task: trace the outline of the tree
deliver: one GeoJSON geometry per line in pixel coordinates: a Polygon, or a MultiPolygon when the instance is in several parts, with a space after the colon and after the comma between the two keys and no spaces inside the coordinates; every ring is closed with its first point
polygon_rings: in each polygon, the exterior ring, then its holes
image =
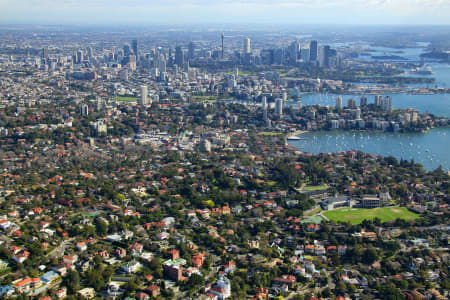
{"type": "Polygon", "coordinates": [[[73,270],[69,270],[65,278],[65,285],[67,286],[69,293],[73,294],[74,293],[79,289],[80,281],[80,277],[78,272],[73,270]]]}
{"type": "Polygon", "coordinates": [[[95,220],[96,232],[101,236],[102,236],[106,235],[108,227],[108,225],[103,221],[98,218],[95,220]]]}
{"type": "Polygon", "coordinates": [[[204,284],[204,280],[202,276],[199,275],[194,273],[194,274],[191,275],[188,281],[187,286],[189,286],[191,288],[197,287],[202,285],[204,284]]]}
{"type": "Polygon", "coordinates": [[[363,262],[366,264],[372,264],[378,259],[378,255],[376,250],[372,247],[366,249],[363,254],[363,262]]]}

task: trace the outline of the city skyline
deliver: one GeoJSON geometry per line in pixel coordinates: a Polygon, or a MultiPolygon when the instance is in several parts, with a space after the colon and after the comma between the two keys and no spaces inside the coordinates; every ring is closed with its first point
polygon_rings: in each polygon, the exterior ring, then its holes
{"type": "Polygon", "coordinates": [[[194,0],[190,1],[171,0],[162,2],[158,1],[131,0],[127,2],[98,0],[92,1],[73,0],[69,2],[63,2],[51,0],[38,1],[26,0],[11,1],[7,0],[1,0],[2,10],[0,17],[2,24],[38,24],[97,25],[119,24],[126,25],[163,24],[194,24],[227,22],[234,23],[255,23],[294,24],[362,24],[373,25],[380,24],[393,25],[397,24],[408,25],[439,25],[450,24],[450,2],[441,0],[371,0],[367,1],[353,0],[338,1],[334,0],[282,0],[275,3],[265,0],[259,1],[251,0],[244,3],[235,0],[219,1],[194,0]]]}

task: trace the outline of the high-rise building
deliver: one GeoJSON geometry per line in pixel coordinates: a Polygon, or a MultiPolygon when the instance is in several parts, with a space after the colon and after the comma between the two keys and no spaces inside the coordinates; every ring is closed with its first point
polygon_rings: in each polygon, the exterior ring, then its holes
{"type": "Polygon", "coordinates": [[[366,106],[367,106],[367,97],[363,96],[360,98],[360,105],[361,107],[366,106]]]}
{"type": "Polygon", "coordinates": [[[132,54],[132,51],[129,44],[125,44],[123,48],[124,57],[127,57],[132,54]]]}
{"type": "Polygon", "coordinates": [[[356,120],[360,120],[361,118],[361,110],[358,106],[355,111],[355,118],[356,120]]]}
{"type": "Polygon", "coordinates": [[[222,33],[221,36],[221,59],[224,59],[224,33],[222,33]]]}
{"type": "Polygon", "coordinates": [[[190,59],[190,60],[194,58],[195,52],[195,44],[191,41],[188,46],[188,59],[190,59]]]}
{"type": "Polygon", "coordinates": [[[341,96],[338,96],[336,100],[336,103],[335,108],[339,110],[342,110],[343,106],[343,100],[341,96]]]}
{"type": "Polygon", "coordinates": [[[347,108],[354,109],[356,108],[356,103],[354,99],[351,98],[347,100],[347,108]]]}
{"type": "Polygon", "coordinates": [[[291,43],[289,47],[289,52],[290,60],[291,64],[295,64],[297,61],[299,54],[300,47],[300,43],[297,41],[295,41],[291,43]]]}
{"type": "Polygon", "coordinates": [[[310,42],[310,61],[316,61],[318,58],[318,42],[315,40],[314,40],[310,42]]]}
{"type": "Polygon", "coordinates": [[[86,116],[88,116],[89,112],[89,108],[87,104],[82,104],[81,107],[80,111],[81,115],[86,116]]]}
{"type": "Polygon", "coordinates": [[[206,139],[202,139],[200,143],[200,150],[203,152],[211,152],[211,145],[210,141],[206,139]]]}
{"type": "Polygon", "coordinates": [[[101,97],[97,97],[96,102],[96,107],[97,111],[101,111],[104,107],[104,105],[105,107],[104,102],[101,97]]]}
{"type": "Polygon", "coordinates": [[[304,48],[300,50],[300,54],[301,58],[303,61],[303,62],[308,63],[310,59],[310,49],[308,48],[304,48]]]}
{"type": "Polygon", "coordinates": [[[76,55],[77,61],[78,64],[82,63],[84,59],[83,56],[83,51],[79,50],[78,52],[77,50],[77,57],[76,55]]]}
{"type": "Polygon", "coordinates": [[[376,95],[375,98],[374,102],[375,106],[379,107],[380,105],[381,107],[381,95],[376,95]]]}
{"type": "Polygon", "coordinates": [[[138,42],[135,38],[133,41],[132,39],[131,46],[132,50],[135,56],[138,57],[138,42]]]}
{"type": "Polygon", "coordinates": [[[41,58],[43,59],[47,59],[48,57],[48,48],[44,47],[45,48],[42,48],[41,58]]]}
{"type": "Polygon", "coordinates": [[[142,106],[148,105],[147,88],[147,86],[146,85],[142,85],[140,88],[141,92],[140,103],[140,105],[144,105],[142,106]]]}
{"type": "Polygon", "coordinates": [[[281,98],[277,98],[279,99],[276,99],[275,113],[279,115],[281,117],[283,113],[283,100],[281,98]]]}
{"type": "Polygon", "coordinates": [[[179,67],[183,66],[184,62],[184,53],[181,47],[182,46],[177,46],[175,52],[175,64],[179,66],[179,67]]]}
{"type": "Polygon", "coordinates": [[[275,49],[273,53],[273,64],[280,65],[282,65],[284,61],[284,49],[282,48],[277,48],[279,49],[275,49]]]}
{"type": "Polygon", "coordinates": [[[329,68],[330,66],[330,55],[331,49],[329,45],[327,45],[323,47],[323,65],[325,68],[329,68]]]}
{"type": "Polygon", "coordinates": [[[92,47],[87,47],[87,56],[90,58],[94,56],[94,51],[92,47]]]}
{"type": "Polygon", "coordinates": [[[384,111],[391,112],[392,110],[392,100],[390,96],[386,96],[381,102],[381,105],[384,111]]]}
{"type": "Polygon", "coordinates": [[[130,55],[128,61],[130,69],[131,70],[133,71],[136,70],[136,56],[134,55],[130,55]]]}
{"type": "Polygon", "coordinates": [[[265,96],[262,97],[262,102],[263,116],[264,120],[267,120],[267,97],[265,96]]]}
{"type": "Polygon", "coordinates": [[[250,38],[244,38],[243,43],[243,53],[246,54],[250,54],[251,52],[251,45],[250,38]]]}

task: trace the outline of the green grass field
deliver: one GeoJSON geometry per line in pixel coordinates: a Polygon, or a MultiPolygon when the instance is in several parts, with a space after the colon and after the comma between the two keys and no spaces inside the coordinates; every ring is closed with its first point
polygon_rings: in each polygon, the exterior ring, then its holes
{"type": "Polygon", "coordinates": [[[264,136],[278,136],[284,134],[281,132],[276,132],[262,131],[264,132],[260,132],[257,134],[264,136]]]}
{"type": "Polygon", "coordinates": [[[136,101],[136,102],[140,99],[137,97],[130,97],[120,96],[116,96],[115,95],[114,100],[122,102],[131,102],[136,101]]]}
{"type": "Polygon", "coordinates": [[[410,211],[404,207],[386,207],[384,208],[366,209],[344,208],[323,212],[323,215],[327,218],[336,223],[340,221],[343,222],[349,222],[354,225],[362,223],[363,219],[372,220],[377,217],[382,221],[380,222],[386,222],[394,220],[398,218],[408,221],[414,220],[420,218],[420,216],[410,211]]]}
{"type": "Polygon", "coordinates": [[[313,191],[322,190],[328,189],[328,186],[326,185],[321,185],[317,186],[307,186],[302,189],[302,191],[309,192],[313,191]]]}

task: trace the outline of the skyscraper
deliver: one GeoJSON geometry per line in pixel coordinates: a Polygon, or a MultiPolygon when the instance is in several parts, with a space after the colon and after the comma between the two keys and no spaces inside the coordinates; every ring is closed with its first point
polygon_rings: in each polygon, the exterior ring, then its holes
{"type": "Polygon", "coordinates": [[[177,46],[175,52],[175,64],[179,66],[179,67],[183,66],[184,62],[184,54],[182,49],[181,46],[177,46]]]}
{"type": "Polygon", "coordinates": [[[251,52],[251,45],[250,38],[244,38],[243,43],[243,53],[246,54],[250,54],[251,52]]]}
{"type": "Polygon", "coordinates": [[[342,110],[343,106],[343,100],[341,96],[339,96],[338,98],[337,96],[335,108],[339,110],[342,110]]]}
{"type": "Polygon", "coordinates": [[[132,40],[131,44],[132,50],[135,56],[138,57],[138,43],[136,39],[134,40],[132,40]]]}
{"type": "Polygon", "coordinates": [[[290,60],[291,64],[295,64],[297,61],[300,47],[300,43],[297,41],[295,41],[291,43],[289,47],[289,52],[290,60]]]}
{"type": "Polygon", "coordinates": [[[326,68],[330,67],[330,51],[331,49],[329,45],[325,45],[323,49],[323,66],[326,68]]]}
{"type": "Polygon", "coordinates": [[[78,52],[77,50],[77,62],[78,64],[83,62],[84,58],[83,57],[83,51],[79,50],[78,52]]]}
{"type": "Polygon", "coordinates": [[[148,105],[147,91],[147,87],[146,85],[142,85],[140,88],[141,90],[140,105],[144,105],[142,106],[148,105]]]}
{"type": "Polygon", "coordinates": [[[367,97],[363,96],[360,98],[360,105],[361,107],[366,106],[367,106],[367,97]]]}
{"type": "Polygon", "coordinates": [[[44,47],[45,48],[42,48],[41,58],[43,59],[47,59],[48,57],[48,48],[44,47]]]}
{"type": "Polygon", "coordinates": [[[224,56],[224,33],[222,33],[221,36],[221,57],[223,60],[224,56]]]}
{"type": "Polygon", "coordinates": [[[283,113],[283,100],[280,98],[276,99],[276,101],[275,112],[281,117],[283,113]]]}
{"type": "Polygon", "coordinates": [[[310,42],[310,61],[316,61],[318,57],[318,44],[316,40],[314,40],[310,42]]]}
{"type": "Polygon", "coordinates": [[[134,71],[135,69],[136,71],[136,56],[134,55],[130,55],[129,58],[129,64],[130,70],[134,71]]]}
{"type": "Polygon", "coordinates": [[[127,57],[132,54],[132,51],[129,44],[125,44],[123,48],[124,56],[127,57]]]}
{"type": "Polygon", "coordinates": [[[84,116],[88,116],[89,112],[89,108],[87,104],[82,104],[80,111],[80,113],[84,116]]]}
{"type": "Polygon", "coordinates": [[[354,99],[351,98],[347,100],[347,107],[351,109],[355,109],[356,107],[356,103],[354,99]]]}
{"type": "Polygon", "coordinates": [[[262,102],[263,116],[264,120],[267,120],[267,97],[265,96],[262,97],[262,102]]]}
{"type": "Polygon", "coordinates": [[[380,105],[381,107],[381,95],[376,95],[375,98],[374,102],[375,106],[379,107],[380,105]]]}
{"type": "Polygon", "coordinates": [[[94,51],[92,47],[87,47],[87,56],[90,58],[94,56],[94,51]]]}
{"type": "Polygon", "coordinates": [[[393,111],[392,110],[392,98],[390,96],[386,96],[381,102],[383,110],[389,112],[393,111]]]}
{"type": "Polygon", "coordinates": [[[195,44],[191,41],[188,46],[188,59],[190,59],[190,60],[194,58],[195,48],[195,44]]]}

